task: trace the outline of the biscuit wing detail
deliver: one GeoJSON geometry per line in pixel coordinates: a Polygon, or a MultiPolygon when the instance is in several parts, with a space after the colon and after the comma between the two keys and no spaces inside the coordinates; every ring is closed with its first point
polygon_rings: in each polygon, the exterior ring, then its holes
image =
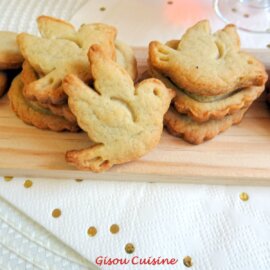
{"type": "Polygon", "coordinates": [[[69,75],[65,78],[63,86],[68,98],[69,107],[76,117],[80,127],[87,132],[89,137],[95,144],[87,149],[69,151],[66,155],[67,161],[74,164],[81,169],[89,169],[96,172],[105,170],[116,164],[127,162],[140,157],[156,146],[159,141],[163,127],[163,117],[169,106],[170,102],[174,95],[173,91],[165,87],[159,80],[153,79],[145,80],[134,87],[133,81],[125,70],[107,56],[99,45],[93,45],[90,49],[88,55],[91,66],[91,70],[94,81],[94,87],[90,88],[74,75],[69,75]]]}

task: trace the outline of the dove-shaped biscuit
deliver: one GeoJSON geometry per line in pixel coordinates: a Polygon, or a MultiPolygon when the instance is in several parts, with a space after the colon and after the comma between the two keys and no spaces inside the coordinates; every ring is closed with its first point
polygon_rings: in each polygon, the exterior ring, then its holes
{"type": "Polygon", "coordinates": [[[233,125],[240,123],[243,117],[248,108],[245,108],[237,111],[230,115],[227,115],[221,119],[217,120],[211,120],[202,123],[198,123],[188,116],[184,114],[180,114],[171,107],[165,115],[164,119],[164,123],[169,133],[177,137],[182,137],[186,141],[192,144],[200,144],[204,142],[213,138],[220,133],[225,131],[233,125]]]}
{"type": "Polygon", "coordinates": [[[104,53],[99,45],[93,45],[90,49],[88,54],[91,65],[91,69],[94,80],[94,89],[89,87],[74,75],[68,75],[64,80],[63,88],[68,96],[69,107],[77,119],[79,126],[88,133],[89,137],[95,144],[87,149],[69,151],[66,155],[66,160],[81,169],[87,169],[96,172],[104,171],[114,165],[130,161],[139,158],[155,147],[159,142],[163,128],[163,118],[175,93],[171,90],[166,88],[163,83],[156,79],[152,79],[144,80],[134,87],[134,84],[127,71],[113,61],[104,53]]]}
{"type": "MultiPolygon", "coordinates": [[[[233,93],[220,96],[211,96],[214,100],[198,100],[192,95],[179,88],[170,80],[152,68],[150,66],[149,70],[151,75],[156,78],[161,80],[167,87],[175,90],[176,95],[173,101],[174,108],[181,114],[187,114],[191,118],[196,121],[200,123],[205,122],[209,120],[221,120],[224,116],[234,114],[235,112],[244,108],[248,108],[253,102],[253,101],[259,97],[264,90],[265,86],[253,86],[241,89],[241,90],[233,92],[233,93]]],[[[200,98],[203,96],[201,96],[195,97],[200,98]]]]}
{"type": "MultiPolygon", "coordinates": [[[[76,123],[76,119],[74,115],[71,112],[67,104],[68,103],[57,105],[56,105],[48,103],[41,103],[37,101],[33,101],[30,103],[35,104],[36,107],[40,107],[46,109],[47,109],[57,116],[61,116],[65,118],[68,121],[72,123],[76,123]]],[[[25,97],[24,90],[27,85],[39,79],[38,75],[35,71],[30,65],[28,61],[24,61],[23,65],[22,66],[21,76],[21,80],[24,85],[23,90],[23,94],[25,97]]]]}
{"type": "Polygon", "coordinates": [[[117,30],[112,26],[102,23],[82,24],[80,28],[76,31],[75,27],[71,24],[63,20],[56,18],[48,16],[39,16],[37,19],[38,28],[40,33],[43,38],[52,39],[63,39],[72,41],[78,45],[85,53],[86,56],[89,49],[92,44],[99,44],[103,47],[103,51],[109,56],[113,59],[115,59],[115,49],[114,44],[117,32],[117,30]]]}
{"type": "Polygon", "coordinates": [[[116,28],[103,24],[92,24],[82,25],[77,32],[70,24],[59,20],[41,16],[38,20],[42,35],[46,35],[46,37],[38,37],[24,33],[18,35],[17,40],[20,50],[23,56],[38,73],[44,76],[38,80],[26,86],[24,93],[29,100],[36,100],[43,103],[62,104],[65,102],[66,96],[62,88],[62,79],[69,73],[75,74],[85,82],[89,82],[91,76],[87,54],[89,47],[93,44],[100,44],[108,57],[115,58],[115,50],[114,43],[116,35],[116,28]],[[59,32],[59,35],[55,34],[59,32]]]}
{"type": "Polygon", "coordinates": [[[12,82],[11,86],[9,90],[8,95],[12,109],[16,113],[18,117],[26,123],[34,126],[41,129],[49,129],[55,131],[65,131],[78,132],[79,128],[76,123],[72,123],[68,121],[62,117],[54,115],[51,111],[44,109],[32,102],[27,100],[23,95],[22,90],[24,86],[21,80],[21,75],[18,75],[12,82]]]}
{"type": "MultiPolygon", "coordinates": [[[[82,39],[76,40],[77,37],[75,29],[73,25],[63,20],[47,16],[40,16],[37,20],[39,32],[43,38],[54,39],[62,39],[73,40],[80,43],[80,47],[84,47],[88,53],[89,48],[89,44],[92,44],[93,40],[97,40],[97,33],[95,31],[91,31],[91,35],[85,35],[82,39]]],[[[112,59],[116,59],[117,63],[118,63],[126,69],[131,76],[134,81],[137,77],[137,65],[133,50],[127,45],[121,41],[115,39],[115,44],[104,44],[104,40],[100,40],[100,44],[105,45],[102,50],[107,50],[107,54],[112,56],[112,59]]],[[[100,31],[107,32],[108,36],[111,36],[113,30],[106,25],[102,24],[95,24],[99,29],[100,31]]],[[[92,27],[94,24],[90,25],[83,25],[83,27],[92,27]]],[[[108,39],[108,42],[111,42],[111,39],[108,39]]]]}
{"type": "Polygon", "coordinates": [[[229,93],[238,89],[253,86],[263,86],[267,77],[264,66],[252,56],[247,53],[240,51],[240,41],[234,25],[228,25],[223,29],[211,35],[210,25],[208,21],[204,20],[192,27],[182,36],[181,41],[175,49],[155,41],[151,42],[149,46],[149,61],[151,66],[159,72],[168,77],[180,88],[184,89],[189,92],[203,96],[214,96],[229,93]]]}

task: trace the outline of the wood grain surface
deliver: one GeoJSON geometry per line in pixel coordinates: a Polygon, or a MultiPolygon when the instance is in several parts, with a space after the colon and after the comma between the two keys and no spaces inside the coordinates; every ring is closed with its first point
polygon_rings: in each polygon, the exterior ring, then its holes
{"type": "MultiPolygon", "coordinates": [[[[74,134],[70,133],[59,133],[48,131],[43,131],[25,124],[11,111],[7,97],[0,99],[0,175],[6,175],[30,177],[61,178],[80,178],[98,180],[119,180],[130,181],[202,183],[229,184],[270,185],[270,112],[265,102],[265,94],[253,104],[240,125],[234,126],[222,134],[203,144],[196,146],[187,143],[164,132],[158,147],[139,160],[121,165],[115,166],[107,172],[98,174],[84,171],[79,171],[65,162],[64,155],[67,150],[83,148],[89,146],[90,142],[85,133],[74,134]]],[[[146,67],[147,50],[143,48],[135,48],[140,74],[144,73],[146,67]]],[[[270,50],[252,50],[251,52],[266,64],[267,68],[270,69],[270,50]]]]}

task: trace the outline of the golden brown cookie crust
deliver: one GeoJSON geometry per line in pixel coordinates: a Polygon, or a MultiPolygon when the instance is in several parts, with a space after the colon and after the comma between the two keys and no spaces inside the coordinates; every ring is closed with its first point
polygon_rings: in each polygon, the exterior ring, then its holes
{"type": "Polygon", "coordinates": [[[47,129],[55,131],[67,131],[76,132],[79,130],[78,125],[68,122],[65,118],[54,115],[49,111],[36,106],[30,102],[25,99],[22,93],[23,85],[19,74],[13,81],[8,94],[11,106],[13,110],[21,120],[22,120],[26,123],[34,126],[41,129],[47,129]]]}
{"type": "MultiPolygon", "coordinates": [[[[72,123],[76,124],[77,121],[75,116],[72,113],[69,108],[67,104],[57,105],[42,103],[34,101],[31,102],[37,104],[35,105],[49,110],[54,114],[58,116],[62,116],[68,121],[72,123]]],[[[28,61],[24,61],[22,70],[21,75],[21,79],[24,85],[25,86],[26,86],[31,83],[39,79],[39,77],[35,71],[30,65],[28,61]]],[[[25,95],[24,90],[25,92],[25,87],[23,89],[23,94],[25,95]]]]}
{"type": "Polygon", "coordinates": [[[136,81],[138,75],[137,66],[137,62],[132,48],[123,42],[118,40],[117,39],[115,43],[116,53],[116,62],[126,69],[129,74],[133,80],[134,81],[136,81]]]}
{"type": "MultiPolygon", "coordinates": [[[[208,21],[201,21],[186,31],[181,40],[176,50],[155,40],[149,44],[149,59],[150,63],[157,71],[171,79],[178,87],[186,90],[192,93],[204,96],[212,96],[230,93],[238,89],[254,86],[260,86],[264,85],[267,79],[267,74],[263,65],[251,55],[240,50],[240,43],[235,26],[229,25],[212,35],[208,21]]],[[[176,43],[170,46],[175,46],[176,43]]]]}
{"type": "Polygon", "coordinates": [[[90,24],[82,25],[76,32],[69,24],[57,19],[44,16],[38,19],[39,27],[43,37],[38,37],[25,33],[18,35],[17,40],[21,53],[38,74],[43,74],[43,77],[38,80],[31,83],[25,87],[25,95],[29,100],[58,105],[65,103],[67,97],[62,88],[62,80],[68,74],[74,74],[87,83],[91,80],[91,74],[87,57],[88,48],[93,44],[100,44],[107,55],[115,60],[115,46],[114,44],[117,32],[115,28],[111,26],[103,24],[90,24]]]}
{"type": "Polygon", "coordinates": [[[89,170],[96,172],[107,170],[115,164],[121,164],[139,158],[155,147],[159,142],[163,128],[163,116],[169,106],[170,102],[174,95],[173,91],[166,88],[163,83],[155,79],[146,80],[135,86],[127,71],[106,56],[102,51],[101,47],[97,45],[93,45],[89,51],[89,58],[91,65],[94,82],[94,89],[87,86],[74,75],[67,76],[64,81],[63,87],[68,96],[68,101],[70,109],[76,116],[79,125],[83,130],[87,132],[89,137],[95,144],[87,149],[69,151],[66,155],[66,160],[80,169],[89,170]]]}
{"type": "MultiPolygon", "coordinates": [[[[70,23],[63,20],[47,16],[40,16],[37,20],[39,31],[42,37],[47,38],[63,38],[71,40],[75,40],[74,35],[76,31],[75,27],[70,23]]],[[[125,68],[133,79],[135,81],[137,77],[137,65],[135,57],[132,48],[123,42],[116,39],[115,44],[116,54],[112,53],[112,58],[116,57],[116,61],[125,68]]],[[[116,34],[116,28],[115,30],[115,36],[116,34]]],[[[106,31],[105,26],[104,29],[106,31]]],[[[89,47],[86,49],[89,49],[90,45],[89,47]]]]}
{"type": "Polygon", "coordinates": [[[175,98],[173,99],[173,103],[175,108],[179,113],[186,114],[193,119],[198,122],[205,122],[209,120],[218,120],[223,118],[224,116],[232,114],[239,110],[249,107],[253,102],[253,101],[259,97],[264,90],[264,86],[255,86],[240,90],[236,91],[236,92],[222,98],[215,100],[212,102],[200,102],[191,97],[185,92],[180,89],[168,79],[150,67],[149,70],[152,76],[161,80],[167,87],[175,90],[176,94],[175,98]]]}
{"type": "Polygon", "coordinates": [[[42,15],[37,18],[37,23],[39,31],[42,37],[47,38],[63,38],[63,37],[67,38],[73,35],[75,31],[76,31],[74,26],[68,22],[64,20],[57,18],[44,15],[42,15]]]}
{"type": "Polygon", "coordinates": [[[58,105],[65,103],[67,98],[62,88],[62,81],[65,76],[69,74],[74,74],[86,83],[89,83],[92,77],[87,57],[87,53],[91,45],[98,44],[103,48],[104,53],[108,55],[111,59],[115,59],[118,54],[118,61],[125,65],[131,76],[135,81],[137,74],[136,60],[131,48],[121,42],[116,42],[117,29],[112,26],[100,23],[84,24],[76,31],[74,27],[67,22],[52,17],[42,16],[37,19],[38,26],[42,37],[33,36],[25,33],[20,34],[17,39],[20,49],[25,58],[38,74],[43,75],[39,79],[25,87],[25,96],[30,100],[42,103],[58,105]]]}
{"type": "Polygon", "coordinates": [[[200,144],[207,140],[209,140],[213,138],[220,133],[224,131],[233,125],[240,123],[244,115],[248,108],[237,111],[233,114],[226,116],[222,119],[218,120],[210,120],[206,122],[202,123],[198,123],[193,120],[188,116],[183,114],[180,114],[172,108],[165,114],[164,123],[169,133],[174,136],[183,138],[186,141],[192,144],[200,144]]]}
{"type": "Polygon", "coordinates": [[[80,48],[72,42],[60,39],[46,39],[37,37],[24,33],[17,36],[17,38],[20,49],[26,60],[27,60],[37,73],[43,74],[43,77],[27,85],[26,85],[24,94],[29,100],[59,105],[65,103],[66,99],[66,96],[62,88],[62,80],[66,74],[73,73],[77,74],[85,81],[90,80],[91,75],[87,72],[85,70],[89,69],[89,64],[86,58],[80,53],[80,48]]]}

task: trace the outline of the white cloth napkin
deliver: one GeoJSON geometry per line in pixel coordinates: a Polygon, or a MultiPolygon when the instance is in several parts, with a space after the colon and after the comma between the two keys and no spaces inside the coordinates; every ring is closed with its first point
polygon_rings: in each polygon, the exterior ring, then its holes
{"type": "Polygon", "coordinates": [[[99,269],[88,262],[83,258],[61,242],[46,230],[0,197],[0,269],[9,269],[13,270],[26,269],[33,270],[31,269],[70,270],[76,270],[99,269]]]}
{"type": "MultiPolygon", "coordinates": [[[[33,179],[33,187],[26,189],[23,185],[25,178],[17,178],[7,182],[0,178],[0,195],[23,211],[85,257],[93,262],[100,256],[112,258],[130,258],[137,256],[144,258],[152,257],[173,258],[178,260],[177,264],[170,266],[116,265],[112,266],[102,265],[101,269],[154,269],[158,270],[171,269],[185,269],[182,259],[189,254],[193,261],[192,270],[252,270],[256,269],[267,270],[270,264],[270,187],[240,187],[170,184],[159,184],[143,183],[90,181],[77,182],[73,180],[33,179]],[[135,246],[134,254],[127,254],[124,247],[129,242],[135,246]],[[119,224],[120,232],[114,235],[108,230],[112,224],[119,224]],[[249,194],[250,198],[247,202],[240,201],[239,194],[244,191],[249,194]],[[61,208],[62,214],[57,220],[51,214],[54,208],[61,208]],[[98,233],[93,237],[89,237],[87,231],[90,226],[96,227],[98,233]]],[[[181,10],[166,4],[166,1],[112,1],[96,1],[92,0],[77,13],[73,20],[78,25],[83,22],[100,20],[113,23],[118,27],[120,38],[134,45],[145,45],[151,39],[165,40],[179,36],[178,29],[182,30],[193,22],[190,18],[197,12],[210,11],[208,16],[213,21],[217,21],[212,11],[210,0],[206,6],[204,1],[189,1],[190,8],[178,14],[181,10]],[[162,16],[170,8],[175,8],[176,24],[167,22],[164,27],[162,16]],[[100,7],[105,7],[105,11],[100,11],[100,7]],[[124,12],[129,6],[129,13],[124,12]],[[152,23],[153,17],[157,22],[152,23]],[[183,18],[183,25],[179,20],[183,18]]],[[[27,31],[36,32],[34,18],[40,14],[48,14],[69,19],[83,1],[69,0],[50,1],[20,0],[0,0],[0,14],[8,14],[0,18],[1,30],[27,31]]],[[[257,35],[252,38],[257,44],[260,39],[257,35]]],[[[243,44],[251,44],[248,40],[243,40],[243,44]]],[[[217,28],[224,23],[218,20],[217,28]]],[[[174,6],[179,2],[174,0],[174,6]]]]}
{"type": "Polygon", "coordinates": [[[37,33],[37,27],[35,22],[37,17],[41,15],[47,15],[54,16],[65,19],[70,19],[72,15],[76,13],[76,12],[81,6],[87,2],[87,0],[22,0],[0,0],[0,9],[1,13],[0,22],[0,30],[20,32],[25,31],[32,33],[37,33]]]}
{"type": "Polygon", "coordinates": [[[193,269],[198,270],[252,270],[257,269],[268,270],[270,263],[270,189],[263,187],[236,187],[195,185],[101,182],[89,181],[77,182],[73,180],[31,179],[34,185],[28,189],[23,187],[24,179],[18,178],[8,182],[0,179],[0,194],[81,254],[93,262],[100,256],[114,258],[151,257],[175,258],[179,260],[175,266],[141,266],[127,265],[123,268],[121,265],[111,266],[102,265],[101,269],[156,269],[184,269],[182,259],[187,255],[193,258],[193,269]],[[127,255],[124,248],[129,242],[135,245],[135,254],[127,255]],[[109,232],[110,225],[117,223],[120,228],[119,233],[114,235],[109,232]],[[86,232],[90,226],[94,226],[98,229],[95,237],[89,237],[86,232]],[[51,216],[51,211],[56,208],[61,209],[62,214],[57,220],[51,216]],[[246,202],[239,200],[239,194],[244,191],[250,195],[250,200],[246,202]]]}

